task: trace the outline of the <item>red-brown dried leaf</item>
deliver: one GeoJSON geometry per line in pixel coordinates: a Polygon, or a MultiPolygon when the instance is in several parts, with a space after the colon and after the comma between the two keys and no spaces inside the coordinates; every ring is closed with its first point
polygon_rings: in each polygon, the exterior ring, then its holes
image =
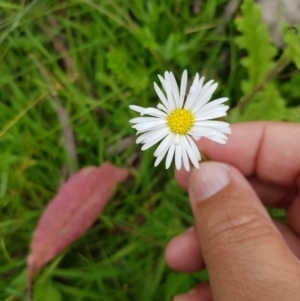
{"type": "Polygon", "coordinates": [[[49,203],[39,221],[34,233],[31,245],[31,252],[27,258],[28,272],[28,285],[30,289],[33,275],[36,270],[48,262],[83,234],[94,223],[98,216],[103,210],[111,195],[112,190],[116,184],[124,180],[128,175],[128,170],[118,168],[108,163],[104,163],[101,167],[90,167],[81,170],[72,177],[59,189],[58,193],[49,203]]]}

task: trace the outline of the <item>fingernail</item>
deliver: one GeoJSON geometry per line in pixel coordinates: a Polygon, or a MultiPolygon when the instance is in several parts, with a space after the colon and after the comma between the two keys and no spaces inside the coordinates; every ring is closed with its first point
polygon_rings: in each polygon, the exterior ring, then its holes
{"type": "Polygon", "coordinates": [[[212,162],[207,162],[201,164],[199,169],[194,169],[191,175],[189,185],[189,196],[192,203],[202,201],[217,193],[229,184],[229,167],[224,164],[212,162]]]}

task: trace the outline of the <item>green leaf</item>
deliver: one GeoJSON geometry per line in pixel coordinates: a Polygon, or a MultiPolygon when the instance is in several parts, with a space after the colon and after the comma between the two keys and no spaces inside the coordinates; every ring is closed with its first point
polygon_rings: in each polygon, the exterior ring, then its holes
{"type": "Polygon", "coordinates": [[[261,82],[262,82],[274,65],[273,59],[276,54],[276,49],[271,43],[271,41],[267,31],[266,25],[261,22],[261,14],[260,7],[254,4],[252,0],[244,0],[241,9],[242,14],[236,21],[237,28],[241,35],[235,39],[235,41],[240,49],[247,51],[247,56],[241,60],[241,64],[247,69],[248,75],[248,80],[242,83],[242,90],[244,94],[248,94],[261,82]]]}
{"type": "Polygon", "coordinates": [[[285,110],[284,116],[284,120],[292,122],[300,122],[300,106],[296,107],[288,108],[285,110]]]}
{"type": "Polygon", "coordinates": [[[295,106],[300,105],[300,88],[299,90],[300,84],[300,74],[298,74],[294,73],[289,79],[289,80],[284,81],[279,87],[283,96],[287,101],[287,106],[295,106]]]}
{"type": "Polygon", "coordinates": [[[133,63],[136,61],[123,49],[112,49],[107,55],[107,61],[108,67],[116,77],[118,79],[119,83],[135,91],[135,92],[139,92],[145,89],[148,85],[148,78],[147,74],[144,69],[140,67],[138,63],[133,63]]]}
{"type": "Polygon", "coordinates": [[[241,88],[246,100],[250,95],[249,102],[243,106],[243,114],[240,116],[240,109],[233,110],[230,115],[229,119],[236,121],[265,120],[282,120],[285,116],[285,102],[274,83],[270,82],[266,82],[266,79],[275,65],[274,58],[277,52],[276,48],[272,44],[267,29],[266,25],[262,23],[260,6],[254,4],[254,0],[244,0],[241,9],[241,16],[236,19],[237,30],[242,34],[234,40],[240,49],[246,51],[246,57],[241,59],[241,63],[246,69],[248,75],[247,79],[241,82],[241,88]],[[257,88],[261,85],[259,89],[257,88]],[[257,92],[257,90],[262,90],[257,92]]]}
{"type": "Polygon", "coordinates": [[[40,282],[36,283],[34,291],[33,301],[61,301],[62,299],[61,293],[60,292],[57,287],[55,287],[51,281],[47,281],[43,282],[40,282]]]}
{"type": "Polygon", "coordinates": [[[280,120],[284,119],[285,115],[285,103],[276,88],[271,82],[265,86],[264,90],[256,95],[249,104],[246,109],[243,115],[239,120],[240,121],[263,120],[280,120]]]}
{"type": "Polygon", "coordinates": [[[297,26],[292,27],[288,25],[285,25],[283,29],[284,39],[285,42],[287,47],[287,51],[288,51],[291,58],[299,70],[300,68],[300,26],[295,27],[297,26]]]}
{"type": "Polygon", "coordinates": [[[171,33],[164,44],[159,48],[159,52],[162,57],[166,60],[168,61],[176,57],[178,49],[179,44],[179,40],[180,36],[179,35],[175,33],[171,33]]]}
{"type": "Polygon", "coordinates": [[[171,300],[171,299],[174,295],[186,292],[191,288],[192,283],[190,275],[186,274],[171,272],[168,276],[165,287],[166,291],[166,298],[167,300],[171,300]]]}
{"type": "Polygon", "coordinates": [[[155,40],[155,38],[150,28],[148,27],[141,27],[136,30],[134,34],[136,38],[137,38],[144,48],[152,50],[156,50],[158,46],[155,40]]]}

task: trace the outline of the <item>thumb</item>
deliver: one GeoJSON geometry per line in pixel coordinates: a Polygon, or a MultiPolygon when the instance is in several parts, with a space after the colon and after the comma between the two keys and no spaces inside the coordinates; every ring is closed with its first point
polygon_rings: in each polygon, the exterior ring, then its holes
{"type": "Polygon", "coordinates": [[[210,283],[214,301],[231,300],[299,300],[300,292],[300,272],[299,263],[290,251],[268,215],[260,201],[248,182],[240,172],[232,166],[213,162],[201,163],[200,169],[192,172],[189,184],[189,194],[196,222],[196,227],[205,262],[208,270],[210,283]]]}

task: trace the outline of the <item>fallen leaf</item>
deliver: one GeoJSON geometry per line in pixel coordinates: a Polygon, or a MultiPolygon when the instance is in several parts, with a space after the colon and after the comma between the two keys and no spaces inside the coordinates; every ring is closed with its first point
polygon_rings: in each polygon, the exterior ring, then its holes
{"type": "Polygon", "coordinates": [[[69,179],[66,183],[62,185],[57,194],[49,203],[39,221],[33,235],[33,239],[31,243],[31,251],[27,259],[28,273],[28,289],[31,289],[32,278],[36,270],[44,265],[82,235],[95,221],[106,205],[116,184],[124,180],[128,175],[128,170],[118,168],[108,163],[104,163],[101,167],[89,167],[81,170],[69,179]]]}

